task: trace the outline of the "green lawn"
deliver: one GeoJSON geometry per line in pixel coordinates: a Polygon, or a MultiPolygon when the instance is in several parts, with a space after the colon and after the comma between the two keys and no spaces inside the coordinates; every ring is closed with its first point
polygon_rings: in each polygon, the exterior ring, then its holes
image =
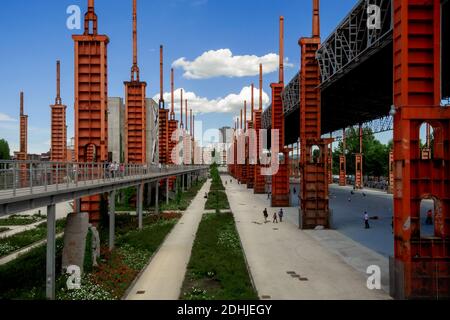
{"type": "Polygon", "coordinates": [[[222,191],[210,191],[208,197],[208,199],[205,205],[205,209],[208,210],[226,210],[230,209],[230,207],[226,193],[222,191]]]}
{"type": "Polygon", "coordinates": [[[29,225],[46,219],[46,216],[44,216],[36,214],[36,215],[29,216],[25,215],[12,215],[7,218],[1,219],[0,220],[0,226],[18,226],[29,225]]]}
{"type": "MultiPolygon", "coordinates": [[[[0,239],[0,258],[40,241],[46,239],[47,233],[47,223],[45,222],[39,225],[34,229],[21,232],[10,237],[0,239]]],[[[56,232],[59,233],[63,231],[64,229],[66,219],[61,219],[56,222],[56,232]]]]}
{"type": "MultiPolygon", "coordinates": [[[[142,231],[136,230],[132,216],[128,223],[126,217],[120,218],[116,235],[117,235],[116,249],[110,253],[103,247],[101,261],[98,267],[93,269],[91,273],[85,274],[82,280],[82,289],[77,291],[68,291],[62,286],[58,292],[58,300],[120,300],[133,281],[162,243],[168,234],[176,224],[179,219],[172,217],[155,219],[155,216],[149,216],[145,222],[145,226],[142,231]],[[133,225],[134,230],[129,229],[133,225]]],[[[67,279],[63,275],[61,279],[67,279]]]]}
{"type": "Polygon", "coordinates": [[[253,287],[247,269],[244,256],[237,231],[235,226],[233,217],[231,213],[206,214],[201,221],[194,244],[190,261],[188,267],[186,277],[184,281],[180,298],[186,300],[257,300],[258,296],[253,287]]]}

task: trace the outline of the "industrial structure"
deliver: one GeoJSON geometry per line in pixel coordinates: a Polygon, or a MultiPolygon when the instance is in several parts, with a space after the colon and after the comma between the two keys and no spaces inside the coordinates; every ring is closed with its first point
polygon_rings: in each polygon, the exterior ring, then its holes
{"type": "MultiPolygon", "coordinates": [[[[449,1],[431,0],[422,2],[403,0],[375,1],[381,15],[372,28],[368,12],[368,2],[360,1],[329,37],[323,43],[320,38],[319,0],[313,0],[313,27],[312,37],[300,39],[301,55],[301,67],[299,72],[284,88],[282,58],[283,52],[280,44],[280,76],[279,83],[272,84],[272,103],[262,114],[261,129],[274,130],[269,139],[271,159],[280,165],[276,175],[259,178],[260,166],[256,166],[254,187],[255,193],[270,192],[273,207],[289,207],[289,191],[287,175],[284,167],[289,159],[287,146],[300,142],[300,197],[299,224],[302,229],[331,228],[328,185],[332,182],[331,168],[333,133],[344,128],[342,138],[344,153],[339,160],[339,186],[347,185],[346,140],[346,127],[359,126],[359,152],[352,155],[355,160],[354,185],[356,189],[364,187],[364,152],[363,140],[365,123],[375,133],[394,130],[394,146],[389,159],[389,191],[394,194],[394,221],[395,253],[390,266],[391,295],[397,298],[412,298],[449,297],[450,254],[447,249],[449,244],[450,180],[449,161],[450,109],[440,102],[450,97],[448,64],[449,46],[449,1]],[[423,199],[434,200],[434,237],[425,237],[421,231],[420,206],[423,199]],[[420,132],[422,124],[426,124],[426,142],[421,146],[420,132]]],[[[233,154],[235,162],[229,165],[229,173],[243,182],[242,164],[239,160],[240,127],[234,123],[237,132],[230,150],[233,154]]],[[[258,162],[265,158],[261,153],[261,144],[258,140],[258,162]]],[[[259,129],[259,115],[255,111],[254,128],[259,129]]],[[[282,42],[282,18],[280,24],[280,43],[282,42]]]]}
{"type": "MultiPolygon", "coordinates": [[[[332,143],[337,139],[342,139],[344,154],[339,157],[339,187],[347,186],[347,127],[359,127],[359,152],[351,155],[355,160],[354,189],[364,188],[364,126],[376,126],[375,133],[393,130],[393,148],[389,155],[389,192],[393,194],[394,210],[393,214],[394,254],[390,261],[390,288],[392,296],[399,299],[450,298],[450,290],[450,107],[441,102],[450,96],[449,1],[433,0],[374,0],[380,11],[380,18],[374,28],[370,27],[367,1],[361,0],[325,41],[321,40],[319,0],[313,0],[312,36],[300,38],[300,71],[286,86],[284,76],[284,17],[279,18],[279,67],[278,82],[271,84],[271,105],[263,112],[263,64],[259,65],[259,107],[255,109],[254,84],[251,84],[250,119],[246,100],[234,122],[234,131],[224,137],[223,143],[228,145],[225,155],[229,173],[256,194],[269,193],[272,207],[281,208],[291,206],[290,178],[294,176],[300,180],[298,219],[300,229],[327,229],[333,227],[329,205],[329,186],[332,182],[332,143]],[[423,200],[432,200],[434,205],[434,234],[430,238],[421,231],[420,207],[423,200]],[[421,128],[425,125],[426,143],[421,140],[421,128]],[[342,137],[335,135],[342,130],[342,137]]],[[[55,104],[51,106],[51,162],[28,161],[28,117],[24,112],[24,94],[20,93],[20,147],[16,161],[2,163],[5,187],[0,194],[0,216],[44,206],[48,206],[47,297],[54,298],[55,278],[55,204],[75,199],[75,212],[87,212],[93,225],[99,222],[103,204],[108,203],[110,230],[110,250],[114,245],[115,207],[116,191],[130,187],[137,188],[136,203],[139,228],[142,228],[144,185],[155,186],[156,209],[158,213],[159,189],[166,186],[166,200],[180,179],[182,190],[194,179],[205,174],[207,167],[194,165],[202,162],[201,148],[195,140],[195,112],[180,93],[180,121],[175,120],[174,72],[171,68],[171,108],[166,110],[164,98],[164,68],[163,45],[160,46],[160,96],[158,102],[146,97],[147,84],[141,81],[137,56],[137,0],[133,0],[133,59],[130,81],[125,82],[125,99],[108,96],[108,36],[98,34],[98,19],[94,7],[94,0],[89,0],[82,35],[73,35],[75,53],[74,86],[75,134],[72,159],[67,145],[66,106],[62,104],[60,89],[60,61],[57,62],[57,87],[55,104]],[[121,177],[109,176],[109,162],[123,163],[125,171],[121,177]]]]}

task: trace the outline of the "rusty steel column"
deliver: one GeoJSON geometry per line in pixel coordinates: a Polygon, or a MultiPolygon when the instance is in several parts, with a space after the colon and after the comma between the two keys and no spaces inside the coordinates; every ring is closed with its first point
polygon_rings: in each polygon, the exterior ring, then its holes
{"type": "Polygon", "coordinates": [[[347,183],[346,170],[346,130],[344,127],[343,132],[343,155],[340,156],[340,165],[339,184],[341,186],[346,186],[347,183]]]}
{"type": "Polygon", "coordinates": [[[252,156],[256,153],[255,146],[252,142],[257,138],[253,135],[254,131],[254,85],[252,82],[251,87],[251,118],[248,123],[247,146],[246,150],[247,168],[247,188],[250,189],[254,188],[254,182],[255,164],[255,160],[252,156]]]}
{"type": "Polygon", "coordinates": [[[254,194],[265,194],[265,176],[261,175],[262,164],[261,166],[262,148],[260,145],[262,143],[260,139],[260,134],[262,127],[263,98],[262,96],[263,90],[263,67],[260,63],[259,70],[259,106],[258,110],[255,110],[254,119],[254,128],[256,133],[257,147],[257,163],[254,167],[254,194]]]}
{"type": "MultiPolygon", "coordinates": [[[[168,164],[174,164],[178,162],[176,155],[173,154],[173,150],[174,151],[178,142],[178,137],[177,132],[178,126],[178,122],[175,118],[174,95],[174,70],[172,67],[171,72],[171,106],[170,115],[168,123],[168,164]]],[[[169,181],[169,186],[170,190],[174,190],[175,185],[176,177],[171,177],[169,181]]]]}
{"type": "MultiPolygon", "coordinates": [[[[163,58],[163,47],[161,44],[160,49],[160,88],[159,111],[159,164],[169,164],[171,155],[169,153],[169,110],[165,109],[165,104],[163,92],[163,65],[164,67],[163,58]]],[[[163,183],[161,180],[160,182],[161,186],[163,183]]]]}
{"type": "MultiPolygon", "coordinates": [[[[20,139],[20,147],[19,151],[17,155],[17,160],[22,161],[28,161],[28,115],[24,115],[24,93],[20,91],[20,127],[19,131],[20,139]]],[[[19,166],[20,173],[19,176],[20,181],[19,184],[20,187],[25,187],[29,185],[29,181],[30,177],[28,168],[26,163],[21,163],[19,166]]]]}
{"type": "Polygon", "coordinates": [[[394,246],[395,257],[391,262],[391,293],[395,298],[416,299],[450,299],[450,257],[449,244],[450,222],[450,109],[441,107],[441,6],[439,0],[420,1],[404,0],[393,0],[394,19],[393,44],[394,106],[395,110],[394,123],[394,246]],[[434,235],[430,238],[421,233],[421,202],[424,198],[434,200],[433,220],[434,226],[434,235]],[[433,159],[421,159],[420,144],[420,128],[423,123],[429,123],[434,129],[433,159]]]}
{"type": "Polygon", "coordinates": [[[244,103],[243,118],[243,127],[241,133],[241,143],[243,147],[243,152],[244,152],[242,161],[241,170],[241,184],[247,184],[247,166],[248,162],[247,155],[247,143],[246,139],[247,127],[247,102],[245,99],[244,103]]]}
{"type": "Polygon", "coordinates": [[[394,153],[392,149],[389,153],[389,184],[387,192],[390,194],[393,194],[394,188],[394,153]]]}
{"type": "MultiPolygon", "coordinates": [[[[73,35],[75,50],[75,91],[74,95],[75,99],[74,107],[75,111],[75,157],[77,162],[103,162],[108,160],[108,127],[107,110],[108,88],[107,49],[109,38],[105,35],[99,35],[97,31],[97,16],[94,9],[94,0],[88,0],[88,11],[85,16],[85,27],[83,35],[73,35]]],[[[100,219],[100,207],[101,195],[82,198],[80,208],[75,208],[79,212],[88,212],[92,223],[97,224],[100,219]]]]}
{"type": "Polygon", "coordinates": [[[191,157],[190,153],[191,147],[190,148],[191,143],[190,142],[189,128],[188,115],[189,117],[188,110],[188,101],[189,100],[185,99],[185,128],[183,136],[183,163],[188,166],[191,162],[191,157]]]}
{"type": "Polygon", "coordinates": [[[359,153],[355,153],[355,183],[354,187],[357,189],[361,189],[364,187],[364,183],[363,178],[364,180],[363,173],[363,131],[361,123],[359,126],[359,144],[360,148],[359,153]]]}
{"type": "Polygon", "coordinates": [[[66,111],[67,107],[63,105],[60,93],[60,62],[58,59],[57,64],[56,80],[57,79],[55,104],[50,106],[51,110],[51,153],[50,158],[52,162],[67,162],[67,142],[66,111]]]}
{"type": "Polygon", "coordinates": [[[328,155],[328,145],[333,141],[330,139],[321,139],[321,108],[320,73],[319,64],[316,58],[316,53],[320,46],[321,42],[320,33],[319,4],[319,0],[313,0],[313,35],[309,38],[302,38],[298,41],[301,49],[300,94],[300,132],[301,154],[301,188],[300,229],[313,229],[319,226],[329,228],[330,224],[329,213],[329,189],[327,173],[328,155]]]}
{"type": "Polygon", "coordinates": [[[125,88],[125,162],[133,164],[143,164],[147,162],[146,155],[146,82],[140,82],[140,73],[138,65],[137,50],[137,0],[133,0],[133,63],[131,71],[131,80],[128,82],[124,82],[125,88]]]}
{"type": "Polygon", "coordinates": [[[285,123],[282,93],[284,89],[284,18],[280,16],[279,53],[279,83],[271,83],[272,95],[272,130],[278,130],[279,134],[279,141],[272,141],[272,150],[274,149],[274,145],[278,144],[279,153],[284,155],[283,161],[279,161],[279,157],[275,157],[279,162],[279,171],[272,175],[272,190],[271,203],[272,207],[290,207],[290,192],[289,177],[288,173],[289,169],[289,152],[285,145],[285,123]]]}

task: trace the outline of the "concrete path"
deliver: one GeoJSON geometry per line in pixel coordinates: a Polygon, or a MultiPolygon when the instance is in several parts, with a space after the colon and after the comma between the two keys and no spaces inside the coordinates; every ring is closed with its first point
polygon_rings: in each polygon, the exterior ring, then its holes
{"type": "MultiPolygon", "coordinates": [[[[267,205],[267,196],[262,195],[254,196],[252,190],[247,190],[246,186],[238,185],[234,179],[232,184],[228,183],[226,189],[232,211],[234,213],[238,231],[240,235],[255,285],[259,295],[263,299],[298,300],[330,300],[342,299],[346,300],[369,299],[389,299],[388,295],[382,290],[371,291],[367,287],[367,278],[344,261],[336,254],[326,248],[317,240],[306,232],[299,230],[297,224],[289,219],[280,224],[264,223],[262,211],[267,207],[270,217],[278,210],[267,205]]],[[[298,209],[288,207],[286,216],[294,217],[298,209]]],[[[223,179],[230,181],[231,177],[223,175],[223,179]]]]}
{"type": "Polygon", "coordinates": [[[203,215],[206,201],[204,194],[210,190],[211,181],[208,180],[197,195],[178,223],[171,232],[148,266],[141,275],[129,292],[125,300],[178,300],[179,298],[187,267],[190,259],[193,243],[201,220],[203,215]]]}

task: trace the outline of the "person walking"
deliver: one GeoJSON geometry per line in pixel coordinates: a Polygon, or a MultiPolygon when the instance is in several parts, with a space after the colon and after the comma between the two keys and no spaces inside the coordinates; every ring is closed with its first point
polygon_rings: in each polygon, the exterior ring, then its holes
{"type": "Polygon", "coordinates": [[[279,216],[280,223],[284,222],[283,221],[283,218],[284,214],[283,209],[281,208],[278,214],[279,216]]]}
{"type": "Polygon", "coordinates": [[[269,218],[268,212],[266,207],[263,212],[264,217],[265,221],[266,224],[268,221],[268,216],[269,218]]]}
{"type": "Polygon", "coordinates": [[[369,220],[369,216],[367,212],[364,213],[365,229],[370,229],[369,220]]]}
{"type": "Polygon", "coordinates": [[[277,212],[274,212],[273,217],[273,223],[278,223],[278,217],[277,212]]]}

